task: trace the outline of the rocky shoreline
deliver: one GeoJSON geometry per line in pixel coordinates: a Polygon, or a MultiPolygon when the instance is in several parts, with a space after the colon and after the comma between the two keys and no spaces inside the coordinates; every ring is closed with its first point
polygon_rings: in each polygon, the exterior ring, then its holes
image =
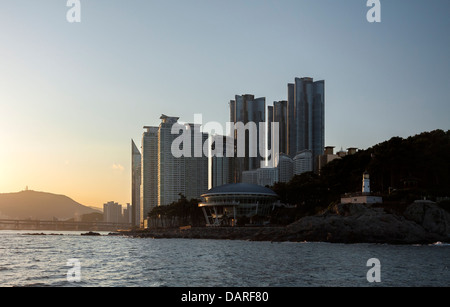
{"type": "Polygon", "coordinates": [[[373,207],[362,204],[339,204],[334,206],[321,215],[305,217],[285,227],[204,227],[185,229],[160,229],[125,231],[117,232],[110,235],[122,235],[141,238],[171,238],[239,240],[284,242],[282,241],[301,242],[359,243],[415,244],[429,244],[437,242],[450,242],[450,214],[432,202],[424,201],[417,201],[407,207],[403,214],[388,213],[382,208],[373,207]]]}

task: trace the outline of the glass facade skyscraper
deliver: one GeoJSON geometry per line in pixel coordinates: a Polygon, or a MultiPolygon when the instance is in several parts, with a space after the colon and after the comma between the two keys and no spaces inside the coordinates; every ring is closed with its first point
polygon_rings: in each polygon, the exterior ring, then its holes
{"type": "Polygon", "coordinates": [[[295,112],[294,116],[296,124],[296,152],[312,148],[312,135],[313,131],[312,126],[312,116],[313,94],[313,78],[295,78],[295,112]]]}
{"type": "Polygon", "coordinates": [[[183,157],[185,161],[185,195],[187,199],[194,199],[199,197],[208,190],[208,157],[203,154],[203,144],[208,140],[208,133],[200,133],[200,125],[191,123],[185,124],[185,128],[190,131],[191,153],[190,157],[183,157]],[[196,156],[195,149],[197,147],[198,154],[201,150],[201,156],[196,156]],[[194,180],[192,180],[192,176],[196,176],[194,180]],[[199,136],[197,140],[195,139],[196,135],[199,136]]]}
{"type": "MultiPolygon", "coordinates": [[[[288,84],[287,100],[274,101],[273,106],[267,106],[267,141],[273,157],[276,157],[276,153],[288,155],[292,160],[299,152],[310,151],[312,156],[309,160],[311,164],[311,171],[318,171],[317,161],[319,156],[323,154],[325,143],[325,81],[315,81],[309,77],[295,78],[295,82],[288,84]],[[272,131],[271,123],[278,123],[278,133],[272,131]],[[273,148],[277,143],[279,147],[273,148]]],[[[245,124],[252,122],[258,124],[264,121],[265,98],[255,99],[253,95],[237,95],[234,100],[230,101],[230,123],[241,122],[245,124]]],[[[242,182],[242,172],[260,168],[262,159],[259,149],[260,136],[259,125],[257,137],[258,153],[257,157],[250,157],[249,152],[249,135],[246,131],[245,157],[234,157],[231,161],[232,183],[242,182]]],[[[238,146],[236,144],[237,136],[235,131],[234,135],[235,145],[235,154],[238,146]]]]}
{"type": "Polygon", "coordinates": [[[211,149],[218,152],[218,154],[213,156],[210,158],[211,168],[211,176],[210,181],[209,188],[213,188],[219,186],[227,184],[232,183],[231,175],[232,175],[231,169],[233,157],[228,157],[226,152],[234,152],[234,137],[230,136],[216,135],[212,135],[212,141],[211,149]],[[215,148],[222,146],[222,151],[220,152],[215,148]]]}
{"type": "Polygon", "coordinates": [[[288,90],[287,115],[287,154],[294,158],[297,151],[296,140],[296,132],[295,109],[295,84],[289,82],[288,86],[288,90]]]}
{"type": "Polygon", "coordinates": [[[318,156],[323,154],[325,143],[325,83],[323,80],[314,82],[312,78],[304,77],[306,78],[295,78],[295,84],[288,84],[287,119],[287,133],[288,135],[286,144],[288,153],[293,159],[299,151],[311,150],[313,157],[313,169],[317,172],[316,161],[318,156]]]}
{"type": "Polygon", "coordinates": [[[314,86],[313,95],[314,93],[313,102],[313,111],[312,109],[313,119],[312,127],[313,131],[312,136],[313,136],[312,145],[311,149],[313,154],[314,160],[314,170],[318,171],[317,167],[316,162],[318,156],[323,155],[324,151],[325,143],[325,81],[320,81],[314,82],[314,86]]]}
{"type": "Polygon", "coordinates": [[[274,137],[278,137],[279,143],[279,153],[288,154],[288,101],[275,101],[273,108],[273,117],[272,122],[279,122],[279,132],[277,136],[271,136],[274,137]]]}
{"type": "Polygon", "coordinates": [[[132,141],[132,187],[131,192],[132,190],[131,215],[131,220],[132,226],[140,226],[140,217],[142,213],[140,203],[141,173],[141,166],[142,160],[141,154],[139,150],[135,144],[133,140],[132,141]]]}
{"type": "MultiPolygon", "coordinates": [[[[265,97],[260,98],[256,98],[252,95],[247,94],[245,95],[236,95],[234,100],[230,101],[230,122],[235,124],[240,123],[246,125],[253,122],[256,126],[256,135],[250,135],[248,130],[245,131],[245,157],[235,157],[232,161],[232,165],[231,169],[233,182],[237,183],[241,182],[242,171],[252,170],[261,167],[261,161],[262,159],[259,150],[260,144],[260,139],[259,137],[261,132],[259,123],[265,123],[266,119],[265,106],[265,97]]],[[[235,141],[239,139],[236,130],[234,132],[234,137],[235,141]]]]}
{"type": "Polygon", "coordinates": [[[142,156],[141,169],[141,199],[140,203],[141,211],[140,218],[142,223],[152,209],[158,205],[158,127],[145,126],[146,131],[143,134],[141,152],[142,156]]]}

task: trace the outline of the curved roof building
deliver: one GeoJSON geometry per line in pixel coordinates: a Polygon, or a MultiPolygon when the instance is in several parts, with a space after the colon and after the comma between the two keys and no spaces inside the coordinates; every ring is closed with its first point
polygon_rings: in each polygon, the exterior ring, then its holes
{"type": "Polygon", "coordinates": [[[216,187],[210,190],[201,196],[202,200],[199,205],[202,209],[208,226],[236,225],[238,219],[244,218],[267,217],[274,205],[278,200],[278,195],[270,189],[262,186],[245,183],[238,183],[236,184],[229,184],[216,187]]]}

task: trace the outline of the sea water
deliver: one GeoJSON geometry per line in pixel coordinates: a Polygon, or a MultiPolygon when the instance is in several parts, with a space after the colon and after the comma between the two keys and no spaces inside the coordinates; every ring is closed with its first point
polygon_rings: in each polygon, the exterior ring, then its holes
{"type": "Polygon", "coordinates": [[[126,286],[149,287],[290,287],[317,286],[432,286],[445,287],[450,286],[450,245],[439,243],[427,245],[347,244],[317,243],[289,243],[254,242],[235,240],[163,239],[143,239],[119,236],[81,236],[79,232],[58,232],[58,236],[46,231],[46,235],[29,235],[30,231],[0,231],[0,286],[86,286],[93,287],[126,286]],[[379,259],[379,282],[370,284],[367,274],[372,268],[366,264],[369,259],[379,259]]]}

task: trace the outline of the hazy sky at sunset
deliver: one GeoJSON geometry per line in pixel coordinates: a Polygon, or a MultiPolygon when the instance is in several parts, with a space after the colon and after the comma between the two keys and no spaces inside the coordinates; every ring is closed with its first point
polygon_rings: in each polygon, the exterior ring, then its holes
{"type": "Polygon", "coordinates": [[[237,94],[247,93],[266,98],[268,105],[275,100],[286,100],[287,84],[297,77],[307,76],[326,81],[326,145],[366,148],[395,136],[405,137],[434,129],[450,129],[450,0],[381,0],[382,23],[372,24],[366,21],[366,0],[179,0],[132,0],[81,0],[81,23],[69,23],[66,19],[66,0],[1,0],[0,9],[0,193],[20,191],[27,185],[34,190],[64,194],[85,205],[100,206],[111,199],[124,204],[131,199],[131,137],[139,147],[143,125],[158,125],[161,113],[179,117],[185,122],[193,121],[194,113],[202,113],[204,121],[226,122],[229,118],[228,103],[237,94]]]}

